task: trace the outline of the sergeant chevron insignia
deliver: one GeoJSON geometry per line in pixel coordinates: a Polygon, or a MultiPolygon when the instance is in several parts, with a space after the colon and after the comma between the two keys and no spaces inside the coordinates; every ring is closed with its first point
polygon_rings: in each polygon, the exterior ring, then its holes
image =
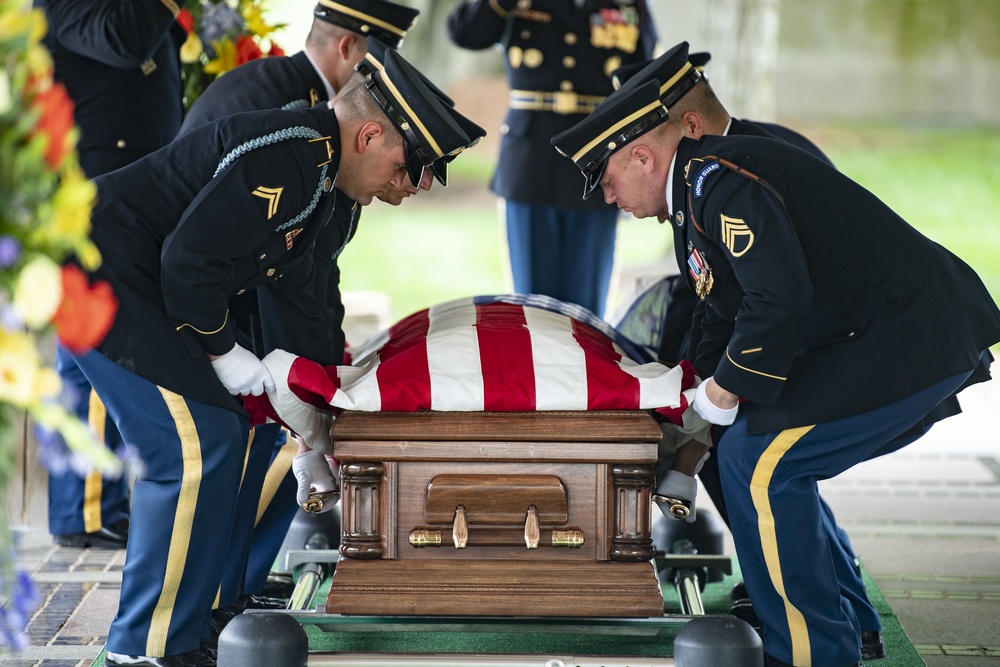
{"type": "Polygon", "coordinates": [[[267,217],[270,221],[277,211],[278,204],[284,187],[273,188],[264,186],[259,186],[251,193],[255,196],[259,197],[268,201],[268,212],[267,217]]]}
{"type": "Polygon", "coordinates": [[[722,238],[725,245],[734,257],[740,257],[750,250],[754,242],[755,237],[753,232],[743,219],[730,217],[720,213],[722,228],[722,238]]]}

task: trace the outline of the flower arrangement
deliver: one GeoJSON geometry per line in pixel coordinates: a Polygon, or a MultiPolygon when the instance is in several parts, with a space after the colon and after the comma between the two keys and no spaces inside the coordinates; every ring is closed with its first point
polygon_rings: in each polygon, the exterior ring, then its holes
{"type": "Polygon", "coordinates": [[[263,19],[263,2],[251,0],[202,0],[180,10],[177,20],[189,35],[181,48],[180,54],[185,82],[185,104],[188,109],[209,84],[219,76],[248,61],[264,57],[284,55],[284,51],[270,38],[271,33],[285,26],[282,24],[271,25],[263,19]]]}
{"type": "MultiPolygon", "coordinates": [[[[40,353],[39,338],[53,332],[71,350],[82,350],[98,344],[112,324],[117,303],[107,283],[90,284],[84,272],[100,265],[100,253],[89,238],[91,209],[97,190],[80,169],[75,150],[77,134],[73,118],[73,105],[62,85],[53,80],[51,56],[40,41],[47,28],[43,11],[28,9],[22,0],[0,0],[0,178],[0,495],[4,492],[11,468],[14,443],[13,424],[21,413],[29,416],[43,441],[63,447],[61,457],[78,467],[95,467],[107,474],[121,474],[122,464],[60,400],[60,379],[40,353]],[[63,263],[72,255],[77,263],[63,263]]],[[[31,579],[22,573],[13,574],[13,549],[4,514],[0,512],[0,644],[20,645],[19,634],[35,601],[31,579]]],[[[57,459],[57,453],[49,451],[48,460],[57,459]]]]}

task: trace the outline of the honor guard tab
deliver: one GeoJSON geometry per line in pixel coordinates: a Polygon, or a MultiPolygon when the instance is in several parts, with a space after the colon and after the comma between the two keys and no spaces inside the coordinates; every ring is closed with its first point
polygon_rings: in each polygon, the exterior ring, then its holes
{"type": "Polygon", "coordinates": [[[384,0],[320,0],[313,11],[315,17],[365,36],[374,36],[393,48],[400,48],[407,31],[412,28],[420,10],[384,0]]]}
{"type": "Polygon", "coordinates": [[[668,114],[666,108],[659,99],[659,81],[650,81],[643,85],[624,87],[613,93],[580,123],[552,138],[550,143],[563,155],[570,158],[585,176],[584,199],[588,198],[599,186],[611,155],[623,146],[667,120],[668,114]]]}
{"type": "Polygon", "coordinates": [[[404,138],[406,168],[413,186],[420,186],[424,168],[432,167],[435,161],[445,158],[453,158],[475,143],[485,132],[471,121],[463,117],[426,85],[424,77],[393,49],[386,49],[383,65],[380,69],[373,67],[366,76],[365,83],[368,90],[404,138]],[[473,139],[462,128],[474,128],[483,133],[473,139]]]}
{"type": "MultiPolygon", "coordinates": [[[[688,52],[689,48],[688,42],[682,42],[643,66],[633,65],[616,69],[612,76],[616,89],[642,85],[652,80],[659,82],[661,102],[669,109],[702,79],[701,70],[692,62],[688,52]]],[[[700,62],[705,54],[696,54],[700,62]]]]}

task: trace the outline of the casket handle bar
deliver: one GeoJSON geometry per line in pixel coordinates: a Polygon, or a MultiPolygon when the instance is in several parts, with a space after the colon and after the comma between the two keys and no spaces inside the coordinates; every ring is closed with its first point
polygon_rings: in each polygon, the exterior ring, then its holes
{"type": "Polygon", "coordinates": [[[531,505],[528,509],[524,529],[524,539],[527,549],[538,549],[540,538],[540,532],[537,509],[535,505],[531,505]]]}
{"type": "Polygon", "coordinates": [[[456,549],[463,549],[467,546],[469,534],[467,520],[464,505],[457,505],[456,510],[452,534],[453,538],[453,542],[456,549]]]}
{"type": "MultiPolygon", "coordinates": [[[[572,526],[564,529],[540,528],[537,509],[533,504],[527,510],[523,532],[515,528],[495,526],[481,526],[470,529],[464,505],[458,505],[455,511],[452,533],[452,541],[455,549],[463,549],[469,546],[517,546],[523,543],[527,549],[536,549],[541,546],[580,548],[585,542],[583,531],[572,526]]],[[[437,528],[417,527],[409,532],[409,543],[416,548],[442,546],[442,530],[437,528]]]]}

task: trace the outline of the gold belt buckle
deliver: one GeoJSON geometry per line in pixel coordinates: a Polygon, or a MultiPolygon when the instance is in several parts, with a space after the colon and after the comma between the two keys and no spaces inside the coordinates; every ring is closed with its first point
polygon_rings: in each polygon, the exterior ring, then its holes
{"type": "Polygon", "coordinates": [[[564,115],[578,113],[578,94],[571,91],[557,91],[553,93],[553,112],[564,115]]]}

